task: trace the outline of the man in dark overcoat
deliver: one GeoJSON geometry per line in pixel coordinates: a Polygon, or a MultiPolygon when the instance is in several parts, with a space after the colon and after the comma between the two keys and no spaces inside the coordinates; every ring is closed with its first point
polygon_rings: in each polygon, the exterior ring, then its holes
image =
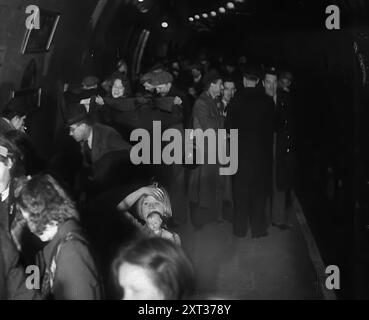
{"type": "Polygon", "coordinates": [[[244,88],[237,92],[233,100],[230,110],[230,120],[232,129],[238,129],[239,141],[239,167],[237,172],[233,177],[234,210],[233,231],[236,236],[243,237],[247,235],[248,228],[250,227],[252,237],[257,238],[267,235],[267,215],[266,208],[268,196],[271,192],[272,180],[272,154],[273,120],[273,105],[272,100],[265,95],[257,86],[260,80],[260,73],[258,69],[253,66],[249,66],[246,71],[243,78],[244,88]]]}

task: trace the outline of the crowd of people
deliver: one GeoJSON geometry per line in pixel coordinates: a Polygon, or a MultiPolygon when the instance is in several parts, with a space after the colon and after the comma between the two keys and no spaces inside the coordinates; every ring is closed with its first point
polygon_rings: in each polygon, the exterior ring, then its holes
{"type": "MultiPolygon", "coordinates": [[[[244,56],[237,61],[218,59],[212,62],[204,54],[192,63],[184,57],[157,63],[135,81],[129,74],[129,67],[124,60],[120,60],[115,71],[102,82],[94,74],[84,77],[79,87],[65,85],[63,94],[58,99],[64,128],[51,157],[43,160],[35,152],[25,126],[25,120],[30,108],[20,99],[11,99],[1,111],[0,127],[0,299],[187,299],[197,295],[193,267],[182,245],[180,228],[189,221],[196,232],[213,223],[232,223],[234,236],[258,238],[267,236],[269,226],[285,230],[292,228],[291,221],[295,166],[295,123],[293,101],[293,75],[289,72],[249,62],[244,56]],[[221,161],[164,165],[133,165],[130,155],[133,147],[130,137],[134,129],[145,128],[152,134],[152,123],[159,120],[164,129],[175,128],[184,134],[185,130],[226,130],[227,136],[217,144],[219,148],[229,149],[230,130],[238,129],[238,171],[233,175],[220,175],[221,161]],[[29,266],[35,266],[41,283],[31,281],[26,271],[29,266]]],[[[201,152],[205,160],[210,158],[206,142],[201,152]]],[[[196,157],[194,152],[184,157],[196,157]]],[[[192,140],[195,149],[200,147],[192,140]]]]}

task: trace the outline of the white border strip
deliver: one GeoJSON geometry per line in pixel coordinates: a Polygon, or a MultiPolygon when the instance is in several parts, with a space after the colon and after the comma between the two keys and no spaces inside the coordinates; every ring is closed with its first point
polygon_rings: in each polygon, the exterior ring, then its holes
{"type": "Polygon", "coordinates": [[[327,275],[325,274],[326,267],[323,261],[313,235],[308,224],[300,204],[296,196],[295,197],[295,204],[294,204],[296,211],[296,216],[297,220],[300,225],[303,234],[308,248],[309,254],[315,269],[317,275],[317,279],[324,298],[324,300],[338,300],[334,290],[328,290],[325,285],[327,275]]]}

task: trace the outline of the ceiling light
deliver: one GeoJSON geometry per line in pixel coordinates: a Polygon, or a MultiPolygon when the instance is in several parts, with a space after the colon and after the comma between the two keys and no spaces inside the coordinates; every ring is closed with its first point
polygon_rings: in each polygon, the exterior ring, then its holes
{"type": "Polygon", "coordinates": [[[234,3],[232,2],[228,2],[227,4],[227,8],[230,9],[234,9],[235,7],[234,3]]]}
{"type": "Polygon", "coordinates": [[[200,16],[198,15],[193,16],[195,17],[195,19],[199,20],[200,18],[200,16]]]}
{"type": "Polygon", "coordinates": [[[189,21],[192,22],[194,21],[194,18],[193,17],[189,17],[189,21]]]}
{"type": "Polygon", "coordinates": [[[206,19],[207,17],[208,19],[208,14],[204,13],[203,15],[202,13],[202,17],[206,19]]]}
{"type": "Polygon", "coordinates": [[[164,28],[167,28],[168,27],[168,23],[166,22],[162,22],[161,26],[164,28]]]}
{"type": "Polygon", "coordinates": [[[211,13],[211,16],[215,17],[217,14],[215,11],[211,11],[210,15],[211,13]]]}
{"type": "Polygon", "coordinates": [[[219,10],[220,13],[225,13],[226,11],[227,10],[223,7],[220,7],[219,10]]]}

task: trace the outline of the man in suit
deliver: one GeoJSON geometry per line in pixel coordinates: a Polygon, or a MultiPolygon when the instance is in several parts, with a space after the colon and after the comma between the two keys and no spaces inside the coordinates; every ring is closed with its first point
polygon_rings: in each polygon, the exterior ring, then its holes
{"type": "MultiPolygon", "coordinates": [[[[223,176],[219,174],[220,163],[217,160],[215,164],[209,163],[209,152],[216,151],[209,147],[207,139],[204,139],[204,149],[199,152],[203,153],[204,162],[190,172],[189,179],[189,198],[190,202],[192,223],[196,229],[200,229],[206,224],[213,222],[221,222],[225,208],[231,201],[231,191],[230,184],[226,184],[229,176],[223,176]]],[[[221,75],[215,70],[211,70],[204,78],[205,90],[196,101],[193,108],[192,119],[192,127],[194,130],[198,129],[204,132],[209,129],[213,130],[217,133],[219,129],[224,129],[224,118],[221,112],[219,99],[223,90],[223,83],[221,75]]]]}
{"type": "Polygon", "coordinates": [[[272,100],[265,95],[263,91],[259,90],[257,86],[260,80],[260,72],[256,67],[250,65],[246,70],[243,79],[244,88],[238,91],[232,102],[231,119],[231,128],[238,129],[239,139],[239,164],[238,171],[233,177],[233,191],[234,195],[235,211],[233,231],[236,236],[243,237],[247,235],[248,225],[250,226],[252,237],[255,238],[266,236],[268,223],[266,209],[268,195],[271,193],[272,173],[273,106],[272,100]]]}
{"type": "Polygon", "coordinates": [[[4,135],[6,133],[12,130],[19,130],[23,132],[25,131],[25,121],[27,113],[27,109],[25,103],[21,99],[13,98],[6,105],[4,109],[1,114],[0,123],[0,134],[4,135]]]}
{"type": "Polygon", "coordinates": [[[91,121],[84,107],[80,104],[68,106],[67,115],[67,125],[69,128],[69,134],[74,140],[80,144],[80,148],[83,161],[83,166],[85,173],[90,181],[101,187],[123,172],[126,165],[130,165],[130,155],[131,145],[123,139],[119,133],[111,127],[91,121]],[[113,168],[117,168],[118,164],[122,165],[119,172],[114,172],[113,168]]]}

